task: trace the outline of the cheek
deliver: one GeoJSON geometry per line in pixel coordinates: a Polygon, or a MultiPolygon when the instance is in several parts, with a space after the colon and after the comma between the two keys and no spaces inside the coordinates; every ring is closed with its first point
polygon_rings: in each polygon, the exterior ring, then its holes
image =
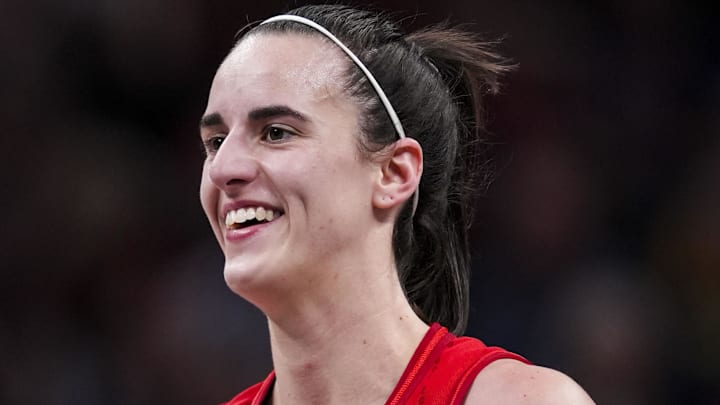
{"type": "Polygon", "coordinates": [[[223,238],[217,217],[217,206],[219,195],[219,190],[214,185],[207,174],[207,170],[204,170],[201,178],[200,187],[200,197],[202,208],[206,215],[215,236],[221,248],[224,250],[224,243],[223,238]]]}
{"type": "Polygon", "coordinates": [[[200,185],[200,198],[202,207],[212,225],[216,216],[217,190],[214,186],[207,173],[207,169],[204,169],[202,175],[200,185]]]}
{"type": "Polygon", "coordinates": [[[361,213],[366,206],[365,202],[369,200],[369,176],[366,169],[353,160],[352,156],[338,155],[334,156],[324,156],[324,160],[315,159],[305,168],[304,175],[307,179],[313,179],[308,184],[307,190],[309,202],[313,211],[321,211],[321,215],[328,221],[336,221],[342,225],[355,218],[361,213]]]}

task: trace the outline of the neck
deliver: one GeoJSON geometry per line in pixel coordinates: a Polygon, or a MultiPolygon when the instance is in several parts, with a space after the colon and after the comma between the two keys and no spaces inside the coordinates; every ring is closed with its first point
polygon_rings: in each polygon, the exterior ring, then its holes
{"type": "Polygon", "coordinates": [[[396,276],[394,271],[374,280],[364,280],[365,284],[350,285],[351,290],[338,288],[347,293],[342,299],[303,307],[303,311],[294,311],[294,317],[269,318],[272,351],[276,377],[273,399],[273,404],[384,404],[401,376],[428,327],[413,312],[403,293],[396,276]],[[390,277],[392,282],[388,282],[384,277],[390,277]]]}

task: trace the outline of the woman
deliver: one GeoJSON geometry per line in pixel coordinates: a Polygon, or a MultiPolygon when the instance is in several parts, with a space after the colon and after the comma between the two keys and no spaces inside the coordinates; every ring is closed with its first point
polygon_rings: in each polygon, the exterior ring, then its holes
{"type": "Polygon", "coordinates": [[[454,337],[442,325],[459,335],[467,323],[469,255],[467,237],[481,126],[481,94],[498,90],[497,77],[507,69],[486,45],[459,30],[435,28],[404,36],[385,16],[341,6],[308,6],[266,21],[244,34],[217,71],[200,127],[207,154],[201,184],[201,202],[226,258],[224,273],[229,288],[261,309],[268,318],[274,369],[267,379],[238,395],[229,404],[378,404],[593,403],[578,385],[558,372],[530,365],[521,356],[485,346],[477,339],[454,337]]]}

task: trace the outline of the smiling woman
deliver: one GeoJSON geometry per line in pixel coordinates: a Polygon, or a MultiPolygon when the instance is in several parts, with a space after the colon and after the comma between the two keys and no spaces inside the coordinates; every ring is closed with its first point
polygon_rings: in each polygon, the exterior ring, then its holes
{"type": "Polygon", "coordinates": [[[509,69],[487,44],[458,29],[436,27],[406,35],[381,14],[339,6],[306,6],[269,20],[245,33],[216,72],[200,128],[207,155],[201,183],[201,202],[225,257],[224,277],[230,289],[261,309],[268,318],[274,369],[267,379],[236,396],[229,404],[375,404],[592,403],[580,387],[561,373],[532,365],[520,356],[470,338],[459,338],[467,323],[469,254],[467,236],[475,181],[478,173],[482,130],[482,95],[498,90],[497,77],[509,69]]]}

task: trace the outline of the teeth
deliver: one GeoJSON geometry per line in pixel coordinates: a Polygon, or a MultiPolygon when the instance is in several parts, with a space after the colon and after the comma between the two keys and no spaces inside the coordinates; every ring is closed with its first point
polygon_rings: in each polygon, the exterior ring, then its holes
{"type": "Polygon", "coordinates": [[[262,207],[249,207],[247,208],[241,208],[234,211],[230,211],[226,214],[225,223],[229,227],[235,224],[241,224],[249,220],[253,220],[269,222],[280,215],[273,210],[262,207]]]}

